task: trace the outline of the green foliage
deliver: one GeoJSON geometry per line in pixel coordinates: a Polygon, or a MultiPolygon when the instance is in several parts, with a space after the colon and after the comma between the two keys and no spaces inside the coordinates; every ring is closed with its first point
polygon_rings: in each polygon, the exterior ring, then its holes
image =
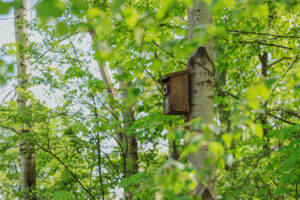
{"type": "Polygon", "coordinates": [[[187,167],[183,164],[179,162],[171,160],[170,160],[164,164],[161,169],[158,170],[157,179],[156,181],[158,186],[158,193],[155,199],[192,199],[190,198],[189,197],[189,192],[193,190],[196,186],[196,177],[195,171],[187,167]]]}
{"type": "MultiPolygon", "coordinates": [[[[214,24],[195,28],[195,39],[188,40],[187,8],[191,8],[193,1],[155,0],[126,0],[98,1],[74,0],[41,0],[36,6],[37,18],[31,20],[28,26],[32,35],[28,51],[30,56],[31,72],[30,91],[25,93],[23,87],[18,87],[18,92],[29,100],[30,106],[20,110],[15,100],[2,102],[0,109],[0,196],[7,199],[19,198],[19,174],[18,143],[24,139],[36,144],[37,184],[38,197],[42,199],[89,199],[88,191],[97,199],[116,199],[124,197],[121,188],[131,188],[135,199],[198,199],[189,193],[195,188],[197,177],[205,185],[204,177],[212,171],[207,167],[213,161],[207,158],[204,171],[197,171],[187,163],[187,156],[205,146],[217,160],[218,194],[224,199],[299,199],[300,170],[299,111],[300,65],[299,60],[299,3],[295,0],[273,1],[257,0],[237,1],[233,0],[205,1],[214,13],[214,24]],[[185,69],[190,55],[198,45],[209,40],[210,36],[214,36],[215,48],[215,66],[217,71],[226,74],[226,84],[216,87],[214,124],[206,124],[199,118],[185,124],[182,116],[163,116],[161,87],[156,80],[166,74],[185,69]],[[126,178],[128,160],[126,144],[118,141],[118,132],[124,137],[134,136],[138,142],[138,173],[126,178]],[[181,155],[178,161],[170,159],[167,154],[168,149],[174,143],[181,155]],[[112,83],[108,85],[100,78],[99,71],[106,67],[112,83]],[[122,115],[130,110],[134,112],[134,116],[128,128],[124,125],[127,119],[122,115]],[[267,74],[263,75],[263,61],[267,54],[267,74]],[[42,40],[34,40],[33,36],[40,36],[42,40]],[[36,87],[42,95],[37,98],[36,87]],[[24,128],[31,131],[20,134],[24,128]],[[127,86],[120,89],[120,82],[127,86]],[[190,131],[186,130],[185,126],[191,126],[190,131]],[[194,130],[202,129],[200,134],[194,130]],[[118,73],[119,68],[124,72],[118,73]]],[[[7,44],[0,48],[0,85],[9,84],[11,79],[16,77],[13,64],[6,64],[3,60],[15,60],[15,44],[7,44]]],[[[0,15],[7,14],[16,3],[0,1],[0,15]]]]}
{"type": "Polygon", "coordinates": [[[0,86],[2,86],[6,84],[7,80],[11,78],[11,75],[14,71],[14,65],[13,63],[7,64],[4,60],[0,59],[0,86]]]}
{"type": "Polygon", "coordinates": [[[4,1],[1,0],[0,3],[0,15],[7,14],[9,13],[11,9],[14,5],[14,2],[10,2],[4,1]]]}
{"type": "Polygon", "coordinates": [[[41,0],[43,1],[39,2],[36,8],[36,9],[38,16],[42,17],[43,18],[48,18],[52,17],[54,18],[61,17],[63,14],[66,7],[65,6],[65,2],[62,0],[41,0]]]}

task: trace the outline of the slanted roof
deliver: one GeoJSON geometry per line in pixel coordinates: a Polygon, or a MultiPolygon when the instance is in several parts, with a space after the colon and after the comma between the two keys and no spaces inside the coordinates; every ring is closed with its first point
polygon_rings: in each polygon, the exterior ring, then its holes
{"type": "Polygon", "coordinates": [[[191,71],[188,69],[186,70],[180,71],[168,74],[159,79],[158,82],[164,82],[168,79],[172,77],[174,77],[180,75],[189,73],[191,71]]]}

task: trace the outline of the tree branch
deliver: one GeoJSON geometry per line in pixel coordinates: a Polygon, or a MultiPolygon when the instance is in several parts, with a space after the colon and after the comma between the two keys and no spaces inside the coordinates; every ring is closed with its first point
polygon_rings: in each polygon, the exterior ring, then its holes
{"type": "MultiPolygon", "coordinates": [[[[173,58],[175,58],[175,56],[171,53],[164,49],[157,43],[153,40],[152,41],[152,42],[155,46],[159,48],[168,55],[173,58]]],[[[188,66],[188,64],[183,62],[179,60],[179,63],[185,66],[188,66]]]]}
{"type": "Polygon", "coordinates": [[[59,163],[63,165],[65,168],[78,183],[79,183],[83,190],[85,190],[88,194],[93,200],[97,200],[96,199],[91,193],[82,183],[79,179],[66,164],[55,154],[50,150],[43,147],[37,143],[35,143],[39,148],[53,156],[58,162],[59,160],[59,163]]]}
{"type": "MultiPolygon", "coordinates": [[[[272,117],[284,122],[292,125],[296,125],[296,123],[288,121],[289,120],[284,119],[273,114],[267,111],[266,110],[266,114],[272,117]]],[[[237,100],[240,100],[240,98],[234,95],[227,91],[223,91],[226,92],[224,93],[232,97],[237,100]]],[[[220,88],[216,86],[217,89],[221,90],[220,88]]]]}
{"type": "MultiPolygon", "coordinates": [[[[54,45],[52,46],[48,49],[42,53],[31,63],[30,63],[31,65],[35,64],[38,60],[44,56],[55,47],[57,46],[54,45]]],[[[63,41],[77,34],[79,32],[74,32],[76,33],[67,36],[55,42],[55,44],[58,44],[63,41]]]]}
{"type": "Polygon", "coordinates": [[[266,114],[274,118],[289,124],[292,125],[296,125],[296,123],[292,122],[289,121],[275,115],[267,111],[266,114]]]}
{"type": "Polygon", "coordinates": [[[176,26],[165,23],[160,23],[162,24],[158,24],[158,26],[163,26],[164,27],[165,26],[166,27],[179,29],[184,30],[189,30],[187,28],[179,27],[181,26],[176,26]]]}
{"type": "Polygon", "coordinates": [[[268,68],[278,63],[279,62],[283,61],[281,60],[289,59],[293,59],[290,57],[283,57],[279,59],[268,65],[268,68]]]}
{"type": "MultiPolygon", "coordinates": [[[[262,42],[262,41],[255,40],[253,41],[234,41],[235,43],[248,44],[256,44],[254,43],[259,44],[269,46],[281,48],[285,49],[292,50],[292,48],[280,45],[269,43],[262,42]]],[[[221,39],[226,41],[230,41],[229,39],[223,38],[218,37],[218,39],[221,39]]]]}
{"type": "Polygon", "coordinates": [[[248,36],[248,34],[261,35],[273,37],[280,38],[291,38],[296,39],[300,38],[300,36],[284,35],[269,34],[265,33],[250,32],[246,31],[234,30],[229,30],[229,32],[239,33],[243,34],[247,34],[248,36]]]}
{"type": "MultiPolygon", "coordinates": [[[[282,76],[273,89],[272,89],[271,94],[271,96],[279,85],[282,80],[283,80],[286,75],[292,68],[297,61],[298,60],[298,56],[296,56],[295,60],[294,60],[282,76]]],[[[266,106],[269,100],[270,99],[268,99],[265,104],[266,106]]]]}

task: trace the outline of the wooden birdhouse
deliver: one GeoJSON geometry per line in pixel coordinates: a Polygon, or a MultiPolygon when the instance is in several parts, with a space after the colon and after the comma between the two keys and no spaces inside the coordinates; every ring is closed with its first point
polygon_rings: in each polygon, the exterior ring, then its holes
{"type": "Polygon", "coordinates": [[[188,113],[189,111],[189,70],[183,70],[185,71],[181,71],[165,75],[161,79],[157,80],[162,84],[164,104],[164,114],[167,115],[184,115],[188,113]]]}

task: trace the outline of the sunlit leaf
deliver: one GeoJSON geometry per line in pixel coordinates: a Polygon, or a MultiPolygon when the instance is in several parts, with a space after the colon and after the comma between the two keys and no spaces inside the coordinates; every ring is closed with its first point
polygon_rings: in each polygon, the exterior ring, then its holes
{"type": "Polygon", "coordinates": [[[13,3],[12,2],[8,2],[0,0],[0,15],[7,14],[8,14],[13,6],[13,3]]]}
{"type": "Polygon", "coordinates": [[[43,1],[39,2],[36,8],[38,16],[39,16],[43,18],[47,18],[52,17],[54,18],[61,17],[66,8],[66,2],[63,0],[41,0],[43,1]]]}
{"type": "Polygon", "coordinates": [[[217,142],[211,142],[209,145],[209,149],[215,156],[219,157],[223,156],[224,152],[224,148],[223,145],[217,142]]]}

